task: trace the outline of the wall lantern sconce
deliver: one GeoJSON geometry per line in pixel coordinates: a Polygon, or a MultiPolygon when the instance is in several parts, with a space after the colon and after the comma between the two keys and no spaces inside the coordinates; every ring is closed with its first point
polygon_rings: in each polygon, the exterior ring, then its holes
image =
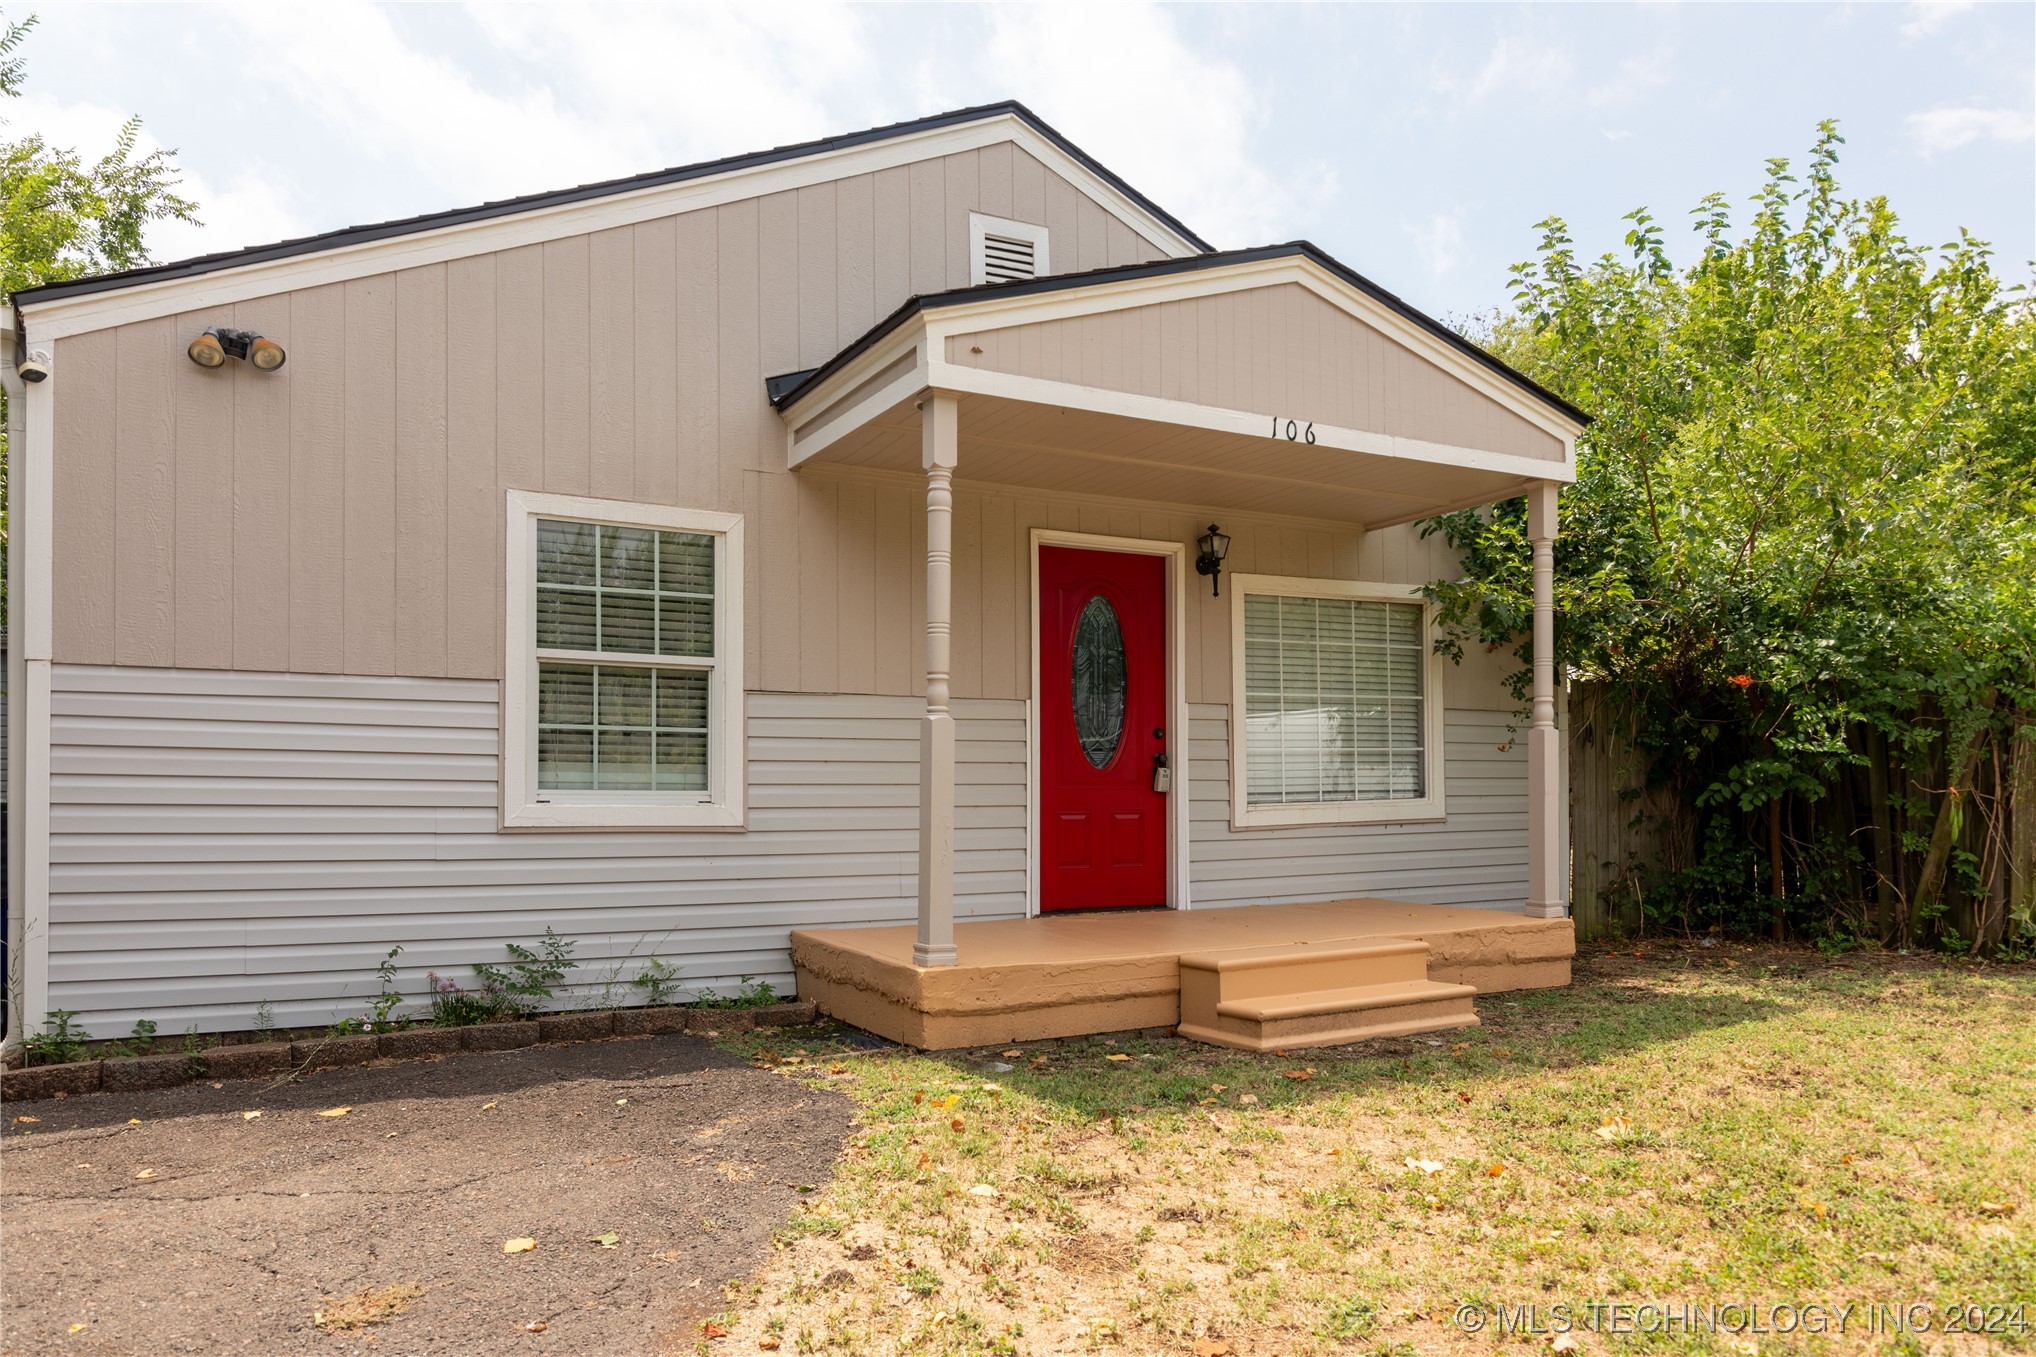
{"type": "Polygon", "coordinates": [[[1212,577],[1212,596],[1220,597],[1220,572],[1230,546],[1231,538],[1221,533],[1218,527],[1212,523],[1207,530],[1198,540],[1199,554],[1195,563],[1198,574],[1212,577]]]}
{"type": "Polygon", "coordinates": [[[252,331],[225,327],[209,327],[186,348],[189,358],[202,368],[218,368],[224,365],[228,357],[243,359],[259,371],[269,372],[280,368],[286,360],[286,353],[282,346],[252,331]]]}

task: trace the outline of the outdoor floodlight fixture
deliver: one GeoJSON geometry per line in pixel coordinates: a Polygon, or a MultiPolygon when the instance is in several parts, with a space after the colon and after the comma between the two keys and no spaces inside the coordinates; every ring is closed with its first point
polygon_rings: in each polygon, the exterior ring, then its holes
{"type": "Polygon", "coordinates": [[[228,357],[244,359],[258,370],[266,372],[280,368],[286,360],[286,353],[282,346],[252,331],[225,327],[209,327],[187,347],[187,353],[193,362],[204,368],[222,367],[228,357]]]}
{"type": "Polygon", "coordinates": [[[1197,573],[1211,577],[1212,582],[1212,596],[1220,597],[1220,572],[1232,539],[1212,523],[1207,530],[1198,540],[1199,554],[1195,564],[1197,573]]]}

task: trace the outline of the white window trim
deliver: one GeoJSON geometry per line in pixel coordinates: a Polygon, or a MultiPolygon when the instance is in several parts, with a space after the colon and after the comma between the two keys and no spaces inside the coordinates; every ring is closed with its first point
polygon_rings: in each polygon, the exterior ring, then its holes
{"type": "Polygon", "coordinates": [[[1406,823],[1445,819],[1443,661],[1433,650],[1434,606],[1412,585],[1243,574],[1226,579],[1231,600],[1231,703],[1229,718],[1232,828],[1237,830],[1316,825],[1406,823]],[[1428,641],[1424,664],[1424,797],[1407,799],[1249,805],[1246,760],[1245,596],[1253,594],[1422,604],[1422,634],[1428,641]]]}
{"type": "Polygon", "coordinates": [[[992,234],[1028,241],[1034,248],[1034,277],[1047,277],[1051,272],[1049,245],[1049,228],[1045,226],[969,212],[969,241],[971,285],[978,286],[988,283],[986,237],[992,234]]]}
{"type": "Polygon", "coordinates": [[[507,493],[506,571],[507,591],[501,743],[502,824],[505,829],[659,829],[744,827],[746,810],[746,758],[743,714],[743,517],[734,514],[513,490],[507,493]],[[709,783],[706,793],[549,793],[541,800],[537,788],[536,726],[537,650],[535,645],[536,521],[541,518],[707,534],[716,537],[714,626],[716,655],[710,666],[674,659],[688,667],[709,667],[709,783]]]}

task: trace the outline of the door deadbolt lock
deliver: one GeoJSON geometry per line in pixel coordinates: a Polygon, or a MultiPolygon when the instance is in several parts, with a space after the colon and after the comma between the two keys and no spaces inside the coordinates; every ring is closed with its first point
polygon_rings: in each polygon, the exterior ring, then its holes
{"type": "Polygon", "coordinates": [[[1160,794],[1168,794],[1171,789],[1171,773],[1166,754],[1162,752],[1154,755],[1153,764],[1153,792],[1160,794]]]}

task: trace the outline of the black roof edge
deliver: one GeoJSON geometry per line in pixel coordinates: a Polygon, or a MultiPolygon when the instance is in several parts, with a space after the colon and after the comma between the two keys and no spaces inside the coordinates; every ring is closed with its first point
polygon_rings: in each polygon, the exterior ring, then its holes
{"type": "Polygon", "coordinates": [[[1204,239],[1081,149],[1019,101],[1004,100],[831,137],[578,186],[372,224],[358,225],[284,241],[19,290],[14,300],[34,305],[102,291],[174,280],[255,264],[588,200],[800,158],[1005,115],[1018,117],[1064,152],[1201,251],[1214,249],[1204,239]]]}
{"type": "Polygon", "coordinates": [[[1370,297],[1454,347],[1504,379],[1584,425],[1592,423],[1592,417],[1453,330],[1347,266],[1305,239],[1282,244],[1208,253],[1197,256],[1038,278],[1021,282],[983,285],[912,297],[881,322],[818,368],[765,379],[771,405],[782,411],[917,313],[995,296],[1024,296],[1073,289],[1098,283],[1162,276],[1283,257],[1303,257],[1313,260],[1370,297]]]}

